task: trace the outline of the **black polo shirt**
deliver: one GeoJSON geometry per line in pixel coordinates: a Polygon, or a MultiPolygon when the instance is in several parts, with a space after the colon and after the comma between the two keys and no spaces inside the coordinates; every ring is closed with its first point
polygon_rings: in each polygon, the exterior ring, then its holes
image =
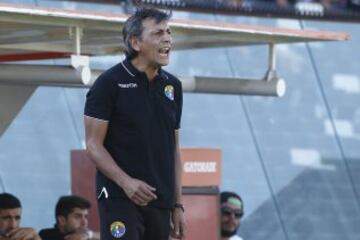
{"type": "Polygon", "coordinates": [[[65,240],[65,236],[67,235],[62,234],[56,224],[55,224],[54,228],[43,229],[39,232],[39,236],[40,236],[42,240],[65,240]]]}
{"type": "MultiPolygon", "coordinates": [[[[182,108],[182,90],[181,83],[176,77],[161,69],[153,80],[149,81],[145,73],[138,71],[129,60],[125,60],[103,73],[96,81],[87,94],[84,115],[102,120],[109,121],[108,130],[105,138],[104,145],[119,166],[130,176],[144,181],[157,189],[155,193],[158,198],[149,204],[154,206],[170,208],[174,205],[175,177],[175,130],[180,128],[180,123],[182,108]]],[[[97,194],[99,195],[104,186],[110,198],[127,197],[122,189],[98,171],[97,176],[97,194]]]]}

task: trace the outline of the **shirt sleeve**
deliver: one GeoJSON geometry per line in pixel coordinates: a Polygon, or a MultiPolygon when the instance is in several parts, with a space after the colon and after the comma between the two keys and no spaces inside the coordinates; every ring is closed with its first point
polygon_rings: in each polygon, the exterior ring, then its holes
{"type": "Polygon", "coordinates": [[[103,74],[97,79],[93,85],[89,90],[86,96],[86,100],[85,104],[84,115],[107,121],[109,121],[113,112],[116,101],[116,97],[117,91],[116,82],[114,79],[110,78],[103,74]]]}

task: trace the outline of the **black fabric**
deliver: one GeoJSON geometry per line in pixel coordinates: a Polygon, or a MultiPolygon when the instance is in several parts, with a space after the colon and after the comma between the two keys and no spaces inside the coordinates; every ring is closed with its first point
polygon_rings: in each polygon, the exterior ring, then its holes
{"type": "Polygon", "coordinates": [[[135,205],[128,199],[118,199],[115,198],[111,199],[102,199],[98,201],[100,221],[101,224],[100,231],[102,240],[111,240],[115,239],[130,240],[169,240],[170,220],[170,210],[168,209],[157,208],[149,206],[147,207],[140,207],[135,205]],[[114,226],[117,224],[121,224],[125,230],[119,236],[113,235],[114,226]]]}
{"type": "Polygon", "coordinates": [[[63,240],[65,239],[65,235],[63,235],[55,225],[54,228],[42,229],[39,233],[40,236],[42,240],[63,240]]]}
{"type": "MultiPolygon", "coordinates": [[[[105,138],[104,145],[119,166],[130,176],[144,181],[157,189],[155,193],[158,198],[149,205],[166,208],[170,208],[174,205],[175,167],[174,153],[175,149],[175,130],[180,128],[180,123],[182,108],[182,91],[181,82],[175,77],[160,68],[158,75],[150,82],[144,73],[137,70],[130,61],[125,60],[103,73],[96,81],[88,92],[85,107],[85,115],[109,121],[108,130],[105,138]]],[[[97,176],[97,195],[105,186],[110,198],[126,198],[125,193],[114,183],[98,171],[97,176]]]]}

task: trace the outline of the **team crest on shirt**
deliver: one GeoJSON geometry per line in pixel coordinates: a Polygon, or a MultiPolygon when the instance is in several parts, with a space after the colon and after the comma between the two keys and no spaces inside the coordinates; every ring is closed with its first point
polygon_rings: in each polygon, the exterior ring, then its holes
{"type": "Polygon", "coordinates": [[[164,92],[165,96],[172,101],[174,100],[174,87],[171,85],[167,85],[166,87],[165,85],[164,92]]]}
{"type": "Polygon", "coordinates": [[[110,229],[111,235],[115,238],[120,238],[125,235],[126,229],[125,224],[123,222],[119,221],[116,221],[111,224],[110,229]]]}

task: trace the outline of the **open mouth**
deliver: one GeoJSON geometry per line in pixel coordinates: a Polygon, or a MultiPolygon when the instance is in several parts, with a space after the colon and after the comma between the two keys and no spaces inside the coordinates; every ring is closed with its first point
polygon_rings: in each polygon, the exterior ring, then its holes
{"type": "Polygon", "coordinates": [[[168,57],[169,56],[170,48],[171,47],[163,47],[165,48],[161,48],[159,51],[160,56],[164,57],[168,57]]]}

